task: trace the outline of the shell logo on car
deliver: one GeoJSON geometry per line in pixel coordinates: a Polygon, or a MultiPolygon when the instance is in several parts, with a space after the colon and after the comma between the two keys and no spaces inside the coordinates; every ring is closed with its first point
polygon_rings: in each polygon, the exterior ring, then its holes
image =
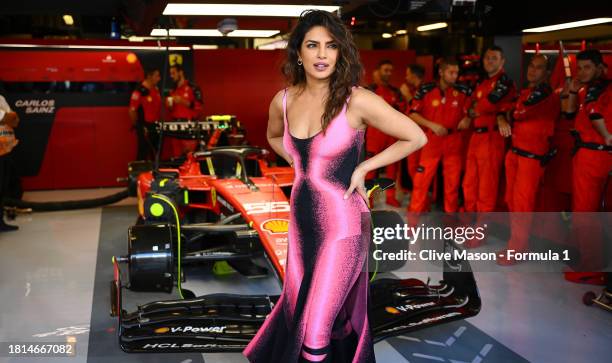
{"type": "Polygon", "coordinates": [[[287,219],[268,219],[262,223],[262,229],[272,234],[282,233],[286,233],[288,232],[288,228],[289,222],[287,219]]]}

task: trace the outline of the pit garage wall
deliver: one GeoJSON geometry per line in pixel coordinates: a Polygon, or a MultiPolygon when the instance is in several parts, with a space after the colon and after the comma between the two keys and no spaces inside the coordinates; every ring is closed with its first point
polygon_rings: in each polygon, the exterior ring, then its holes
{"type": "MultiPolygon", "coordinates": [[[[64,47],[60,49],[9,48],[0,52],[0,92],[7,100],[12,109],[19,114],[21,122],[15,131],[20,143],[13,151],[13,158],[24,190],[84,188],[120,186],[116,178],[127,176],[127,163],[136,157],[136,138],[128,112],[129,97],[133,88],[143,77],[143,66],[163,69],[166,52],[155,50],[75,50],[64,47]]],[[[191,77],[192,65],[190,52],[174,52],[180,54],[187,74],[191,77]]],[[[114,47],[122,44],[106,44],[114,47]]]]}
{"type": "MultiPolygon", "coordinates": [[[[124,62],[130,51],[121,52],[105,51],[64,51],[43,49],[39,50],[17,51],[11,50],[1,51],[0,77],[7,87],[1,91],[20,117],[22,122],[16,132],[21,142],[14,152],[16,163],[25,190],[84,188],[122,186],[115,179],[126,176],[128,162],[134,158],[136,151],[136,139],[127,114],[129,90],[116,93],[26,93],[15,91],[14,86],[24,82],[61,82],[66,81],[135,82],[142,78],[142,67],[156,66],[163,69],[163,52],[134,51],[138,58],[133,67],[124,62]],[[51,100],[53,104],[52,111],[28,112],[28,106],[23,103],[37,101],[40,106],[51,100]]],[[[195,80],[202,90],[205,114],[236,114],[247,129],[249,143],[268,147],[265,135],[269,103],[276,92],[285,87],[280,68],[286,51],[266,51],[235,49],[222,49],[184,52],[184,65],[188,78],[195,80]]],[[[364,86],[370,83],[373,70],[381,59],[391,59],[395,66],[392,84],[398,87],[402,82],[406,65],[416,61],[426,67],[429,80],[434,63],[431,56],[415,57],[414,51],[360,51],[365,70],[364,86]]]]}
{"type": "MultiPolygon", "coordinates": [[[[285,50],[270,50],[265,51],[245,49],[220,49],[216,50],[194,50],[194,71],[196,83],[200,86],[204,99],[204,108],[205,114],[235,114],[247,130],[247,140],[252,144],[269,148],[265,134],[268,117],[269,104],[276,93],[286,87],[281,71],[282,64],[285,54],[285,50]]],[[[374,51],[362,50],[360,52],[365,71],[364,85],[371,83],[371,75],[378,62],[383,59],[390,59],[394,64],[395,70],[391,83],[397,87],[403,83],[404,71],[407,65],[418,60],[414,51],[374,51]]],[[[433,67],[432,58],[426,56],[418,59],[428,70],[429,78],[433,67]]]]}

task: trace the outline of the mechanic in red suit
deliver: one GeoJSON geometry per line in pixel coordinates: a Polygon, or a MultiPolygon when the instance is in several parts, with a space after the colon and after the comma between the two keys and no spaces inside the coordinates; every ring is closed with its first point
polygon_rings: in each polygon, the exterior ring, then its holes
{"type": "Polygon", "coordinates": [[[497,46],[487,48],[483,58],[483,66],[488,76],[479,83],[473,93],[474,103],[472,112],[474,132],[470,139],[467,154],[466,169],[463,184],[465,203],[465,211],[470,212],[490,212],[495,210],[497,199],[500,174],[505,154],[505,138],[510,136],[510,126],[506,118],[506,113],[512,108],[516,91],[513,83],[504,71],[504,60],[503,50],[497,46]]]}
{"type": "MultiPolygon", "coordinates": [[[[420,64],[409,64],[406,69],[405,83],[400,86],[400,91],[407,105],[410,105],[416,93],[422,84],[425,74],[425,70],[420,64]]],[[[414,184],[414,178],[415,178],[421,152],[421,148],[408,156],[406,163],[408,173],[414,184]]],[[[410,107],[405,108],[407,112],[410,112],[410,107]]]]}
{"type": "MultiPolygon", "coordinates": [[[[170,96],[166,100],[166,104],[170,111],[170,115],[173,120],[178,121],[197,120],[202,114],[203,101],[200,89],[194,84],[188,81],[185,77],[184,71],[181,65],[176,64],[170,67],[170,76],[175,84],[175,88],[170,92],[170,96]]],[[[198,144],[198,140],[184,140],[172,138],[171,141],[173,156],[178,156],[186,153],[190,151],[195,151],[198,144]]]]}
{"type": "Polygon", "coordinates": [[[562,112],[556,122],[554,133],[551,139],[552,147],[557,150],[556,154],[547,166],[543,176],[542,185],[539,194],[537,210],[544,212],[552,212],[571,211],[572,173],[572,153],[574,146],[574,139],[570,132],[574,127],[574,114],[563,112],[567,107],[564,105],[568,102],[569,94],[569,82],[565,87],[555,90],[555,96],[560,98],[562,112]]]}
{"type": "MultiPolygon", "coordinates": [[[[537,54],[530,60],[527,71],[528,87],[522,90],[510,116],[512,123],[511,137],[512,141],[512,147],[506,155],[505,163],[506,173],[506,201],[510,212],[528,212],[530,213],[511,214],[511,235],[507,248],[522,252],[528,250],[529,235],[537,194],[546,164],[554,156],[555,150],[551,148],[550,140],[554,132],[555,123],[560,113],[560,99],[547,82],[550,74],[547,57],[541,54],[537,54]]],[[[505,258],[497,258],[497,263],[501,265],[510,265],[518,262],[505,258]]],[[[502,256],[507,256],[504,250],[502,256]]]]}
{"type": "Polygon", "coordinates": [[[612,166],[612,83],[604,78],[605,65],[601,53],[597,50],[586,50],[577,54],[577,78],[572,81],[569,87],[569,96],[565,113],[575,113],[575,122],[576,152],[573,158],[573,179],[572,205],[574,213],[573,228],[581,255],[581,259],[576,269],[595,271],[603,266],[603,232],[599,219],[583,213],[599,211],[612,166]]]}
{"type": "Polygon", "coordinates": [[[129,116],[135,127],[138,138],[137,160],[153,160],[158,146],[158,137],[155,122],[160,120],[161,108],[161,96],[157,85],[161,79],[159,69],[149,69],[145,71],[145,78],[139,86],[133,91],[130,100],[129,111],[129,116]]]}
{"type": "MultiPolygon", "coordinates": [[[[401,112],[405,112],[406,104],[400,91],[389,83],[393,70],[393,63],[389,60],[381,60],[376,68],[380,82],[371,83],[368,88],[382,98],[393,107],[401,112]]],[[[389,136],[373,128],[367,128],[366,133],[366,148],[367,156],[370,157],[380,152],[395,142],[396,140],[389,136]]],[[[401,203],[395,198],[396,188],[390,188],[386,190],[386,203],[395,207],[399,207],[401,203]]],[[[385,170],[387,177],[396,181],[398,175],[399,167],[399,163],[396,162],[387,166],[385,170]]],[[[367,179],[372,179],[375,175],[374,171],[367,176],[367,179]]]]}
{"type": "Polygon", "coordinates": [[[426,129],[429,142],[422,149],[418,168],[414,181],[414,187],[409,207],[409,212],[424,212],[430,209],[427,195],[432,181],[436,174],[439,162],[442,162],[444,181],[444,212],[458,212],[458,193],[462,164],[463,137],[459,131],[467,129],[471,123],[468,117],[468,110],[471,105],[470,90],[467,86],[456,84],[459,68],[457,60],[453,58],[445,58],[439,64],[439,82],[422,85],[412,101],[409,113],[409,117],[426,129]]]}

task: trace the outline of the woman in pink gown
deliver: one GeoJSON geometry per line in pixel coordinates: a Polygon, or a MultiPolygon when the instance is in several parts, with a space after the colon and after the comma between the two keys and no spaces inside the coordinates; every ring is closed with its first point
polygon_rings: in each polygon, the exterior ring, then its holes
{"type": "Polygon", "coordinates": [[[290,199],[289,246],[285,280],[281,296],[263,325],[243,353],[251,362],[272,363],[311,362],[375,362],[372,340],[368,322],[368,280],[367,257],[369,242],[370,221],[364,182],[366,173],[404,158],[427,142],[424,134],[414,122],[369,91],[358,87],[362,73],[358,52],[351,35],[336,15],[322,11],[304,12],[290,37],[287,48],[287,60],[283,69],[291,86],[278,92],[270,106],[267,136],[272,149],[295,167],[295,177],[290,199]],[[360,163],[360,157],[364,142],[364,131],[368,124],[399,140],[377,155],[360,163]]]}

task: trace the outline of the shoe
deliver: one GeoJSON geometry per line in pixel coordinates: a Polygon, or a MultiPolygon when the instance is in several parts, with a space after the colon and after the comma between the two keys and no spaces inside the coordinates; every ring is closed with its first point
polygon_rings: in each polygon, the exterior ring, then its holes
{"type": "Polygon", "coordinates": [[[0,223],[0,232],[4,232],[15,231],[19,229],[19,227],[17,226],[11,225],[4,223],[0,223]]]}

